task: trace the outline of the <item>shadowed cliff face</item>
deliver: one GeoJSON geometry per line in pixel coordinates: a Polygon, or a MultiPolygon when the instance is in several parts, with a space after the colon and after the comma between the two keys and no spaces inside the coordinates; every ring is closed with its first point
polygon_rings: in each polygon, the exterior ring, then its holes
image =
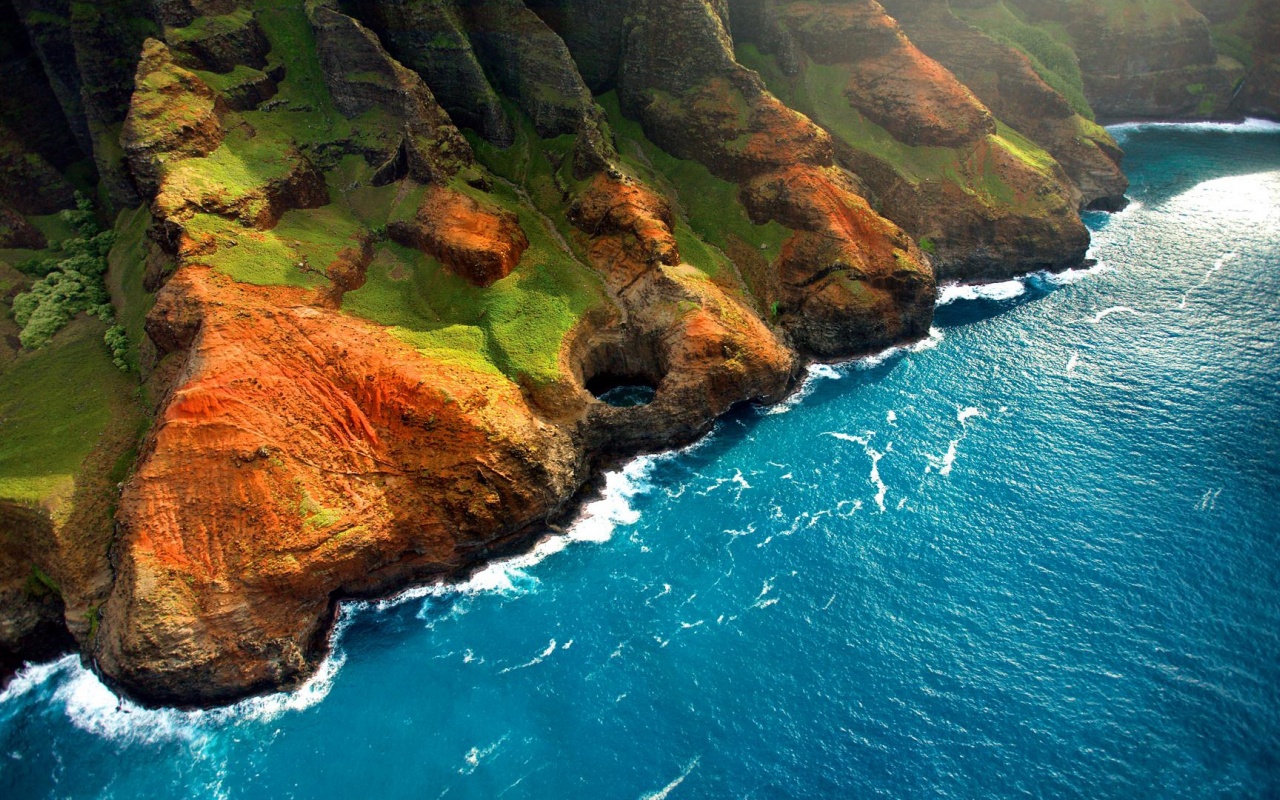
{"type": "Polygon", "coordinates": [[[863,179],[883,214],[904,228],[914,240],[928,242],[939,279],[994,278],[1020,271],[1070,266],[1081,261],[1089,237],[1074,212],[1081,193],[1051,156],[1002,123],[949,70],[917,48],[877,2],[810,3],[740,0],[744,45],[765,48],[770,56],[754,55],[756,65],[777,91],[820,123],[831,133],[839,161],[863,179]]]}
{"type": "Polygon", "coordinates": [[[1141,117],[1207,116],[1227,110],[1244,69],[1237,61],[1215,50],[1207,20],[1186,0],[1173,0],[1157,4],[1105,2],[1090,0],[1068,6],[1049,0],[1015,0],[1013,4],[1033,23],[1056,25],[1064,30],[1078,56],[1087,96],[1099,117],[1114,119],[1141,117]]]}
{"type": "MultiPolygon", "coordinates": [[[[736,402],[783,398],[806,358],[845,358],[927,335],[938,280],[988,278],[1079,264],[1088,242],[1078,208],[1120,206],[1125,186],[1115,142],[1093,122],[1093,107],[1131,114],[1198,113],[1240,69],[1218,62],[1208,33],[1224,41],[1247,11],[1223,0],[1211,24],[1179,0],[1137,16],[1098,0],[1069,20],[1047,3],[925,0],[794,2],[779,0],[341,0],[115,0],[92,9],[56,0],[16,0],[10,19],[25,36],[5,36],[6,84],[30,79],[48,91],[8,91],[0,106],[0,235],[18,258],[60,252],[48,213],[72,204],[72,185],[97,185],[103,204],[143,205],[120,215],[105,285],[136,359],[120,361],[151,400],[152,423],[139,442],[131,423],[104,431],[63,494],[0,500],[0,668],[77,643],[114,685],[150,703],[217,703],[302,681],[323,656],[335,602],[453,576],[527,544],[567,512],[595,470],[612,459],[694,440],[736,402]],[[654,390],[647,405],[619,409],[598,401],[586,387],[635,382],[654,390]],[[1199,101],[1169,100],[1170,79],[1204,79],[1199,101]]],[[[1266,24],[1258,24],[1240,108],[1274,110],[1266,24]]],[[[0,352],[0,375],[54,361],[16,346],[0,352]]],[[[35,279],[2,266],[6,306],[35,279]]],[[[82,319],[48,353],[90,330],[82,319]]],[[[112,395],[125,409],[129,378],[112,395]]]]}

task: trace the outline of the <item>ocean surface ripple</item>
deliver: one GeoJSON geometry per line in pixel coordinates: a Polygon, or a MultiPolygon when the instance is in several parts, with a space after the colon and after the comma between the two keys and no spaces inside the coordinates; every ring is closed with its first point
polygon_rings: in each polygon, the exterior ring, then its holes
{"type": "Polygon", "coordinates": [[[935,329],[926,342],[841,366],[813,366],[802,392],[783,406],[734,412],[704,442],[676,453],[639,459],[608,478],[606,491],[567,535],[545,539],[531,554],[488,567],[463,586],[424,588],[384,602],[345,606],[329,662],[304,689],[205,712],[152,711],[118,700],[74,658],[28,667],[0,697],[0,798],[294,798],[1073,797],[1280,797],[1280,130],[1251,126],[1128,126],[1116,130],[1127,151],[1134,205],[1116,216],[1089,215],[1098,267],[980,287],[944,286],[935,329]]]}

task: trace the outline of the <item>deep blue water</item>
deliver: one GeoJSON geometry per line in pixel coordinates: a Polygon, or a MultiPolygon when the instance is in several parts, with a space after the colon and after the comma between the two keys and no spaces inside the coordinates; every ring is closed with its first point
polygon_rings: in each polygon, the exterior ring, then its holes
{"type": "Polygon", "coordinates": [[[425,592],[382,607],[347,608],[331,663],[300,695],[269,697],[203,715],[125,709],[71,659],[29,669],[0,699],[0,797],[457,798],[933,797],[1252,798],[1280,796],[1280,133],[1142,127],[1122,130],[1136,205],[1118,217],[1092,216],[1098,270],[949,293],[927,345],[848,366],[816,369],[803,398],[781,409],[738,411],[691,451],[634,462],[567,540],[550,540],[531,556],[486,570],[464,590],[425,592]]]}

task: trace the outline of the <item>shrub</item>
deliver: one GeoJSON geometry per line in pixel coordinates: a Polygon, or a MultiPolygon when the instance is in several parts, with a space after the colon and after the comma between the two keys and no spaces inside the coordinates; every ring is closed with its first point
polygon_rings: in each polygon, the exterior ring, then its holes
{"type": "Polygon", "coordinates": [[[77,194],[77,209],[62,212],[62,217],[75,228],[80,235],[62,242],[56,258],[25,262],[22,270],[28,274],[42,276],[31,288],[15,297],[12,306],[13,317],[21,329],[19,339],[24,348],[35,349],[44,345],[79,313],[88,312],[108,321],[112,320],[113,312],[104,282],[108,265],[107,258],[115,239],[114,232],[99,229],[89,199],[77,194]]]}
{"type": "Polygon", "coordinates": [[[129,342],[127,334],[123,326],[116,324],[109,328],[104,335],[104,340],[111,352],[113,364],[122,372],[128,372],[132,369],[129,358],[129,342]]]}

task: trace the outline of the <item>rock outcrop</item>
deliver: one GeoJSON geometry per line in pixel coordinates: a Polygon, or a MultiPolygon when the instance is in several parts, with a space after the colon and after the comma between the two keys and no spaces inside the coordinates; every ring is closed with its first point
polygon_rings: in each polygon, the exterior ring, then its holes
{"type": "Polygon", "coordinates": [[[1225,113],[1245,70],[1239,62],[1215,49],[1207,19],[1185,0],[1165,0],[1155,3],[1085,0],[1067,5],[1053,0],[1011,0],[1030,22],[1058,24],[1064,28],[1078,57],[1088,98],[1100,119],[1208,117],[1225,113]]]}
{"type": "Polygon", "coordinates": [[[1115,209],[1121,206],[1128,183],[1120,168],[1121,152],[1107,131],[1075,111],[1068,100],[1044,82],[1028,55],[952,15],[947,0],[886,0],[885,7],[899,22],[912,41],[949,70],[972,91],[995,116],[1034,141],[1058,161],[1079,192],[1079,205],[1115,209]]]}
{"type": "MultiPolygon", "coordinates": [[[[595,471],[619,458],[693,441],[736,402],[776,402],[791,389],[805,359],[842,359],[926,336],[939,280],[994,278],[1080,264],[1089,240],[1078,210],[1123,204],[1121,153],[1093,116],[1276,114],[1274,12],[1227,0],[1166,0],[1060,3],[1043,0],[372,0],[113,0],[99,4],[17,0],[0,13],[0,239],[12,264],[56,254],[62,223],[48,218],[95,184],[103,213],[122,206],[105,286],[118,309],[112,356],[102,346],[105,324],[82,318],[49,347],[84,346],[70,362],[107,359],[111,425],[94,430],[82,464],[21,497],[0,496],[0,671],[74,646],[117,688],[148,703],[206,705],[300,683],[323,657],[336,603],[464,574],[489,558],[518,551],[572,511],[595,471]],[[614,408],[598,396],[617,385],[647,385],[650,403],[614,408]],[[153,399],[144,429],[135,393],[153,399]]],[[[0,319],[0,378],[42,365],[0,319]]],[[[1,265],[5,307],[33,278],[1,265]]]]}
{"type": "Polygon", "coordinates": [[[896,22],[875,2],[808,3],[738,0],[746,18],[743,28],[752,41],[786,55],[760,64],[776,87],[830,131],[841,163],[861,177],[882,214],[903,227],[914,241],[927,243],[939,279],[989,279],[1037,269],[1068,267],[1081,261],[1089,236],[1074,212],[1081,195],[1054,160],[1015,131],[998,125],[994,116],[953,74],[913,45],[896,22]],[[859,46],[841,47],[840,42],[855,42],[859,46]]]}
{"type": "Polygon", "coordinates": [[[432,187],[425,193],[421,204],[411,219],[392,223],[387,230],[392,239],[430,254],[456,274],[477,286],[487,286],[511,273],[530,244],[515,215],[453,188],[445,187],[432,187]]]}

